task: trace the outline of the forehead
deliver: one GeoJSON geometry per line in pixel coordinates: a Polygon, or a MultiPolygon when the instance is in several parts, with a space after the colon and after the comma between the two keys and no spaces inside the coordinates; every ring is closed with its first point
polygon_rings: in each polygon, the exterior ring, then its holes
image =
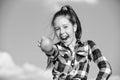
{"type": "Polygon", "coordinates": [[[67,24],[71,24],[71,22],[69,20],[69,16],[60,16],[56,17],[56,18],[54,22],[55,26],[60,25],[67,24]]]}

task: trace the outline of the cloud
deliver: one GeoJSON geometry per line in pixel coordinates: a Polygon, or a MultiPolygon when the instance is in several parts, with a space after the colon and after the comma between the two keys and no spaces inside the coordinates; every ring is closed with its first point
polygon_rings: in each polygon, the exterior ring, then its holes
{"type": "Polygon", "coordinates": [[[91,5],[98,3],[99,0],[24,0],[22,1],[35,2],[40,3],[40,5],[41,5],[52,11],[58,11],[63,3],[67,3],[68,5],[69,2],[72,3],[70,2],[75,3],[87,3],[91,5]]]}
{"type": "Polygon", "coordinates": [[[0,52],[0,66],[3,67],[14,67],[15,65],[13,61],[11,56],[6,52],[0,52]]]}
{"type": "MultiPolygon", "coordinates": [[[[109,80],[120,80],[120,76],[118,75],[114,75],[110,76],[109,80]]],[[[87,79],[90,80],[95,80],[95,78],[91,79],[87,79]]]]}
{"type": "Polygon", "coordinates": [[[115,76],[111,76],[109,80],[120,80],[120,76],[118,75],[113,75],[115,76]]]}
{"type": "Polygon", "coordinates": [[[4,52],[0,52],[0,76],[3,76],[1,77],[5,76],[5,77],[19,74],[22,70],[22,69],[17,66],[12,59],[12,58],[8,53],[4,52]]]}
{"type": "Polygon", "coordinates": [[[14,61],[9,53],[5,52],[0,52],[0,80],[2,79],[3,80],[50,80],[50,79],[52,80],[51,70],[47,70],[41,69],[41,68],[27,62],[25,63],[21,66],[17,65],[14,61]],[[46,76],[47,74],[47,78],[46,76]]]}
{"type": "Polygon", "coordinates": [[[92,5],[98,3],[98,0],[44,0],[44,4],[48,7],[50,8],[50,6],[53,10],[58,11],[56,10],[60,9],[60,4],[65,3],[71,2],[78,3],[87,3],[92,5]]]}
{"type": "Polygon", "coordinates": [[[37,79],[41,79],[42,78],[50,80],[48,79],[52,78],[51,71],[52,70],[44,70],[34,65],[27,62],[28,63],[24,63],[22,67],[22,68],[24,71],[24,75],[21,76],[21,78],[25,79],[23,78],[28,79],[29,79],[33,78],[34,80],[37,79]],[[46,76],[47,74],[47,78],[46,76]]]}
{"type": "MultiPolygon", "coordinates": [[[[59,2],[84,2],[92,4],[94,4],[99,0],[57,0],[59,2]]],[[[54,1],[55,1],[55,0],[54,0],[54,1]]]]}
{"type": "MultiPolygon", "coordinates": [[[[12,57],[9,53],[5,52],[0,52],[0,80],[52,80],[52,77],[51,70],[46,70],[42,69],[39,67],[29,63],[30,62],[26,62],[21,66],[17,65],[12,58],[12,57]]],[[[120,80],[120,76],[118,75],[112,75],[109,80],[120,80]]],[[[87,79],[90,80],[95,80],[94,78],[92,79],[87,79]]]]}

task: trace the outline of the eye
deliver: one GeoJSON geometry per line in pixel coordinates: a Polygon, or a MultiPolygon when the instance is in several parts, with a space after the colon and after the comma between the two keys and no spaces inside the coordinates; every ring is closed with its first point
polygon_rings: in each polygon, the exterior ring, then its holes
{"type": "Polygon", "coordinates": [[[68,26],[64,26],[65,29],[69,27],[68,26]]]}
{"type": "Polygon", "coordinates": [[[53,29],[55,29],[55,31],[61,30],[59,29],[61,28],[57,27],[53,29]]]}

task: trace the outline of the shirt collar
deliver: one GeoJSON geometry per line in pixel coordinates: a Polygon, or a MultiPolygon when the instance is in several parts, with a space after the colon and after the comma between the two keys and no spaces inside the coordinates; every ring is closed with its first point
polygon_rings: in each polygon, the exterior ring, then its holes
{"type": "MultiPolygon", "coordinates": [[[[83,43],[79,40],[80,41],[76,41],[74,49],[76,49],[83,46],[83,43]]],[[[59,44],[62,48],[66,50],[66,49],[69,50],[71,49],[67,46],[65,46],[65,44],[61,42],[58,42],[58,46],[59,44]]]]}

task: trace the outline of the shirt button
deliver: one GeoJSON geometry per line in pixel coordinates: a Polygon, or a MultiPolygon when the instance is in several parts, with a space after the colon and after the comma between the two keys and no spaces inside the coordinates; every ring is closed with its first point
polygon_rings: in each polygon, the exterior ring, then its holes
{"type": "Polygon", "coordinates": [[[74,66],[73,62],[72,65],[71,63],[72,67],[74,66]]]}

